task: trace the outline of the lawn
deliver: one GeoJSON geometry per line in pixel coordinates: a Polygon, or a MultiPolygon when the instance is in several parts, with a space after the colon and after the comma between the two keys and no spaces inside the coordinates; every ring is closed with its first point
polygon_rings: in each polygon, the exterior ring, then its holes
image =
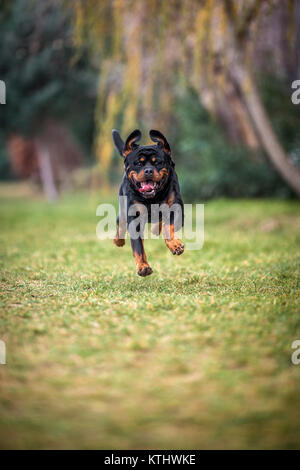
{"type": "Polygon", "coordinates": [[[300,448],[300,367],[291,363],[291,343],[300,337],[299,279],[300,275],[300,203],[296,201],[256,200],[219,200],[205,203],[205,241],[202,251],[186,251],[181,257],[172,256],[161,239],[144,242],[153,275],[143,279],[136,275],[129,242],[122,248],[116,248],[110,240],[101,241],[96,238],[96,205],[116,198],[77,194],[65,196],[57,205],[49,205],[42,199],[19,193],[15,186],[0,187],[1,255],[0,339],[6,341],[7,365],[0,365],[0,447],[25,449],[88,448],[195,448],[300,448]]]}

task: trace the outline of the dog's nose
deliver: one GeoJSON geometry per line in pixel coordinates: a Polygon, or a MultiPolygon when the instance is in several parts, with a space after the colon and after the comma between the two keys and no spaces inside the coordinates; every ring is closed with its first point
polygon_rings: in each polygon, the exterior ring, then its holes
{"type": "Polygon", "coordinates": [[[149,177],[153,175],[153,169],[149,167],[148,167],[146,168],[145,168],[144,172],[145,176],[149,176],[149,177]]]}

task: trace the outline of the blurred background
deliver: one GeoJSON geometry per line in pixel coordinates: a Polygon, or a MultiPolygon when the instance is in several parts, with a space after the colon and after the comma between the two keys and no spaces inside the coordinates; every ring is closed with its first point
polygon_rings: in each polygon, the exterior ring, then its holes
{"type": "Polygon", "coordinates": [[[6,104],[0,104],[0,339],[7,345],[7,365],[0,365],[0,449],[200,449],[300,449],[300,369],[291,360],[293,342],[300,339],[300,140],[300,105],[292,104],[293,82],[300,79],[300,0],[5,0],[0,2],[0,96],[6,83],[6,104]],[[205,202],[205,242],[203,250],[186,250],[184,256],[173,257],[161,240],[146,240],[146,252],[154,274],[144,280],[136,275],[130,244],[117,249],[110,239],[97,241],[95,232],[99,218],[95,211],[99,203],[117,203],[117,190],[123,171],[123,161],[112,144],[111,129],[118,129],[124,139],[137,126],[143,133],[143,144],[150,143],[148,134],[151,127],[164,133],[170,142],[185,203],[205,202]]]}
{"type": "Polygon", "coordinates": [[[300,107],[291,103],[292,82],[300,77],[300,8],[298,0],[246,0],[242,1],[218,0],[149,0],[142,2],[131,0],[98,1],[94,0],[7,0],[0,3],[0,79],[6,83],[6,105],[0,105],[0,180],[26,180],[49,200],[57,199],[62,191],[80,188],[108,190],[118,184],[122,171],[122,161],[113,148],[110,129],[117,128],[124,137],[137,126],[144,131],[144,144],[148,141],[149,128],[157,128],[165,134],[171,144],[185,202],[225,196],[234,197],[271,197],[291,198],[300,194],[300,107]]]}

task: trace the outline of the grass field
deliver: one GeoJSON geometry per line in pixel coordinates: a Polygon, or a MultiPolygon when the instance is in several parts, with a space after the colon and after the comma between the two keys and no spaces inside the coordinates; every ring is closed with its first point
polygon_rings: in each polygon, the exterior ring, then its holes
{"type": "Polygon", "coordinates": [[[154,273],[148,278],[137,277],[129,244],[122,248],[115,247],[111,241],[99,241],[96,237],[96,206],[104,199],[82,194],[66,196],[58,205],[49,205],[38,198],[32,199],[7,186],[0,188],[1,254],[1,313],[0,338],[6,342],[8,364],[0,366],[0,448],[206,448],[300,448],[300,367],[291,363],[291,343],[300,337],[299,279],[300,275],[300,203],[296,201],[252,200],[221,200],[205,204],[205,244],[201,251],[186,251],[181,257],[173,257],[161,240],[146,241],[146,251],[154,273]]]}

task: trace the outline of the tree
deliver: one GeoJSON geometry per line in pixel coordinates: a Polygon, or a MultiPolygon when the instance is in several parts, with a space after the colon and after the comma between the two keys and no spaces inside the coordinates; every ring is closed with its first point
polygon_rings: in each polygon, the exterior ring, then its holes
{"type": "Polygon", "coordinates": [[[229,49],[228,75],[233,83],[236,85],[246,105],[250,117],[253,123],[255,131],[260,141],[263,148],[273,164],[282,176],[298,195],[300,195],[300,169],[293,164],[286,154],[275,134],[266,111],[264,107],[251,71],[244,58],[247,57],[247,49],[249,46],[246,39],[249,27],[251,27],[251,22],[256,20],[263,2],[256,0],[249,3],[248,7],[241,18],[236,14],[236,12],[233,0],[225,0],[225,12],[227,16],[228,34],[230,45],[229,49]]]}
{"type": "MultiPolygon", "coordinates": [[[[300,196],[300,169],[290,161],[276,136],[260,96],[253,71],[255,62],[254,53],[257,49],[256,37],[261,19],[291,5],[291,21],[299,20],[299,13],[293,1],[263,0],[243,0],[236,2],[229,0],[181,0],[137,2],[133,0],[116,0],[112,2],[79,1],[75,2],[75,34],[78,45],[84,43],[87,36],[93,46],[93,50],[100,54],[103,64],[100,80],[98,108],[96,113],[98,125],[96,153],[106,172],[110,168],[113,149],[110,140],[110,129],[116,121],[122,124],[124,134],[133,127],[141,114],[145,122],[154,117],[157,124],[163,128],[171,118],[170,110],[175,88],[174,77],[181,77],[183,83],[192,85],[198,92],[199,100],[223,125],[232,141],[243,142],[252,149],[254,157],[259,158],[259,148],[263,149],[276,169],[295,192],[300,196]]],[[[294,42],[298,39],[295,27],[292,32],[294,42]]]]}
{"type": "MultiPolygon", "coordinates": [[[[0,8],[0,76],[7,86],[7,105],[1,106],[0,123],[0,147],[2,152],[11,138],[13,143],[11,147],[25,162],[28,152],[22,153],[22,149],[33,148],[30,139],[35,142],[35,148],[42,149],[38,156],[41,178],[47,193],[51,199],[57,197],[50,166],[45,136],[49,127],[56,120],[56,128],[64,126],[75,129],[77,134],[89,136],[83,144],[92,137],[94,103],[96,95],[96,74],[95,69],[83,54],[79,58],[73,44],[71,14],[64,8],[62,0],[43,0],[43,2],[22,0],[16,0],[12,2],[7,2],[0,8]]],[[[35,159],[33,151],[31,158],[35,159]]],[[[61,130],[60,134],[67,132],[61,130]]]]}

